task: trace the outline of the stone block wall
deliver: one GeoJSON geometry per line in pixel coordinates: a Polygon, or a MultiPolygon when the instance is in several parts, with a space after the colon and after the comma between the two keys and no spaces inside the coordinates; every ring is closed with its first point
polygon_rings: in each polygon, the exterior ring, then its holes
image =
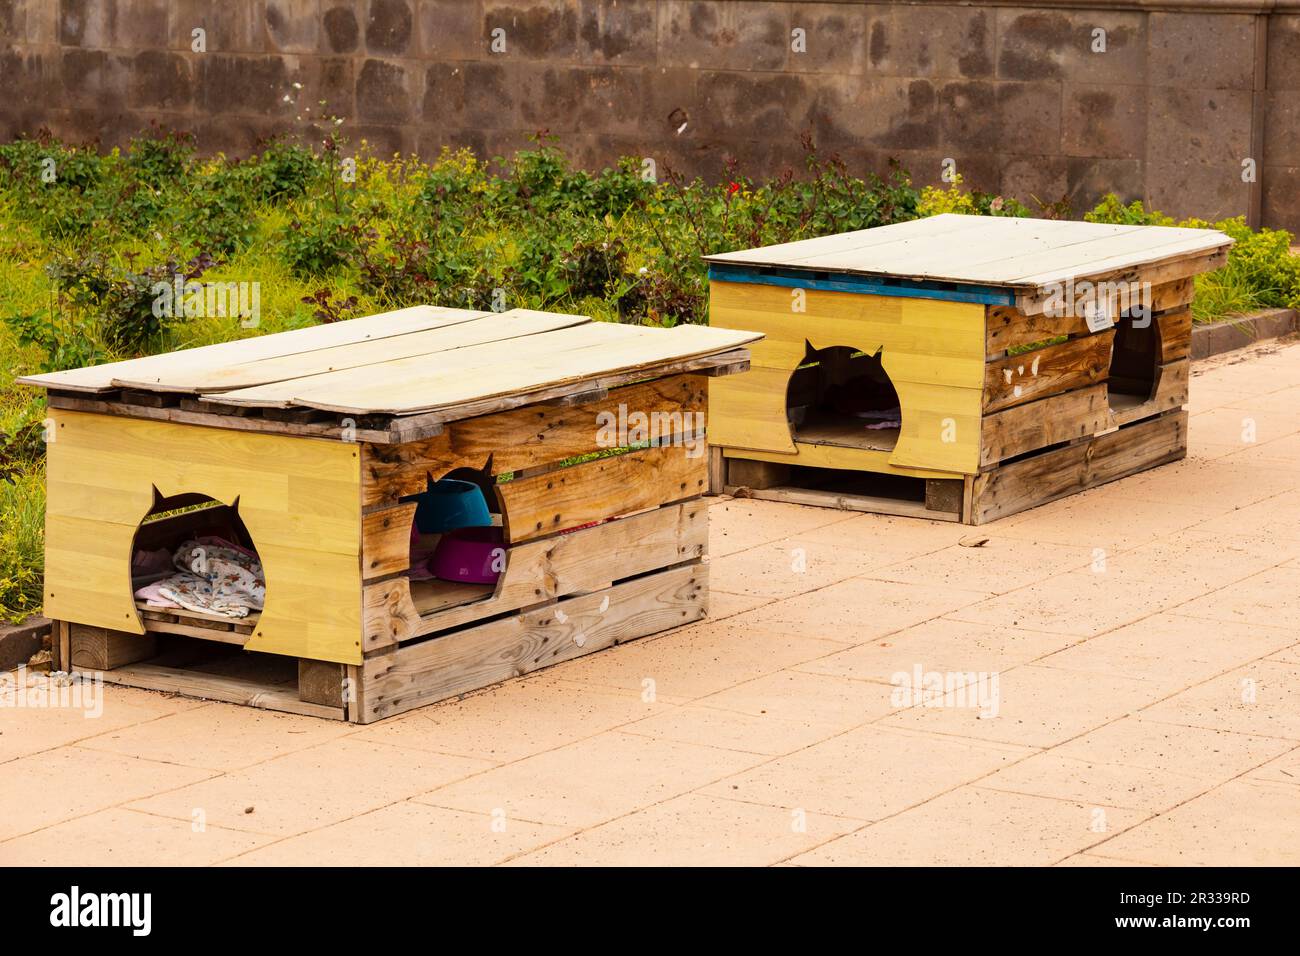
{"type": "Polygon", "coordinates": [[[263,138],[285,131],[319,137],[322,99],[354,142],[364,137],[379,151],[435,155],[444,146],[469,146],[486,155],[508,154],[541,128],[551,131],[578,162],[598,168],[624,155],[649,156],[687,174],[718,178],[728,155],[754,176],[802,168],[801,133],[810,132],[823,150],[839,152],[855,173],[884,170],[895,157],[921,182],[937,182],[943,160],[952,158],[970,186],[1048,202],[1068,197],[1080,213],[1107,190],[1148,201],[1172,214],[1214,218],[1237,213],[1300,232],[1300,0],[1048,0],[1032,5],[1001,0],[880,2],[772,2],[757,0],[0,0],[0,139],[46,127],[63,137],[119,146],[152,123],[193,131],[205,152],[247,153],[263,138]],[[1257,182],[1242,181],[1245,160],[1254,160],[1257,182]],[[205,50],[196,53],[195,29],[203,31],[205,50]]]}

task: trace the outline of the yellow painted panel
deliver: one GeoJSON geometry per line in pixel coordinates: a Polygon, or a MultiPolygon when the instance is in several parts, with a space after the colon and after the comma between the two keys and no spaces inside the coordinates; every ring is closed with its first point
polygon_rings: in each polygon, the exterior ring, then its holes
{"type": "MultiPolygon", "coordinates": [[[[797,450],[786,419],[785,397],[789,376],[805,358],[806,350],[846,345],[873,354],[880,350],[882,363],[899,395],[904,420],[899,442],[886,462],[893,467],[972,475],[978,468],[985,353],[984,305],[937,300],[865,295],[808,289],[800,302],[787,287],[716,281],[711,283],[710,325],[763,332],[766,338],[751,345],[752,365],[749,374],[716,380],[710,385],[709,436],[714,445],[788,454],[797,450]],[[801,303],[805,311],[793,311],[801,303]]],[[[878,471],[881,453],[865,451],[854,467],[878,471]]],[[[811,464],[804,449],[812,447],[798,443],[798,464],[811,464]]]]}
{"type": "Polygon", "coordinates": [[[890,452],[838,446],[797,443],[796,455],[788,455],[748,450],[724,451],[725,457],[792,464],[811,467],[867,471],[910,477],[927,478],[963,478],[963,473],[909,468],[895,465],[890,462],[890,452]]]}
{"type": "Polygon", "coordinates": [[[360,480],[358,447],[351,443],[208,428],[51,409],[56,431],[47,449],[47,498],[46,613],[54,618],[142,633],[131,592],[129,561],[136,527],[153,504],[155,486],[163,496],[198,492],[230,505],[238,499],[238,510],[258,550],[267,578],[266,606],[246,649],[345,663],[361,663],[360,480]]]}

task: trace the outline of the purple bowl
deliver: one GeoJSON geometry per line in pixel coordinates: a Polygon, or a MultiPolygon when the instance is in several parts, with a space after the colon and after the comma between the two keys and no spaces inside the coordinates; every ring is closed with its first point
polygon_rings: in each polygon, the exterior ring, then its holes
{"type": "Polygon", "coordinates": [[[502,566],[504,553],[502,529],[498,527],[472,527],[456,529],[445,534],[439,539],[429,563],[429,570],[438,578],[449,581],[484,584],[495,584],[501,574],[493,565],[502,566]]]}

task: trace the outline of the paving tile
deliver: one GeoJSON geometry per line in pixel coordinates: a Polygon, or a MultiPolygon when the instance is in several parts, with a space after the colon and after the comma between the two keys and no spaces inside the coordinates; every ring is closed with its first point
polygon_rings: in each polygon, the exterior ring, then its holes
{"type": "Polygon", "coordinates": [[[827,509],[775,502],[722,498],[712,503],[709,509],[710,534],[709,541],[709,554],[716,558],[767,543],[812,529],[851,519],[852,515],[827,509]]]}
{"type": "Polygon", "coordinates": [[[880,558],[867,552],[848,549],[799,538],[786,539],[710,560],[710,583],[721,580],[731,593],[770,598],[784,598],[813,591],[864,572],[881,563],[880,558]]]}
{"type": "Polygon", "coordinates": [[[391,720],[380,721],[353,735],[352,739],[503,763],[514,761],[676,708],[661,696],[651,703],[643,698],[642,689],[613,689],[554,678],[549,672],[520,681],[510,682],[461,700],[451,700],[420,709],[391,720]]]}
{"type": "Polygon", "coordinates": [[[1101,550],[1107,554],[1135,548],[1167,535],[1218,516],[1231,508],[1229,502],[1198,496],[1178,497],[1170,494],[1153,501],[1125,498],[1121,504],[1118,495],[1124,485],[1139,476],[1135,476],[1053,502],[998,521],[989,527],[1001,537],[1101,550]]]}
{"type": "Polygon", "coordinates": [[[1177,607],[1177,614],[1211,621],[1240,622],[1262,626],[1288,628],[1293,633],[1300,633],[1300,566],[1285,565],[1237,580],[1216,591],[1187,600],[1177,607]]]}
{"type": "Polygon", "coordinates": [[[6,764],[0,774],[0,839],[4,840],[144,797],[181,788],[211,776],[212,772],[112,754],[105,754],[70,746],[16,759],[6,764]]]}
{"type": "Polygon", "coordinates": [[[1142,710],[1140,715],[1145,719],[1186,726],[1227,730],[1240,733],[1300,740],[1300,665],[1284,662],[1261,660],[1191,688],[1142,710]]]}
{"type": "Polygon", "coordinates": [[[860,826],[860,822],[811,813],[797,813],[781,808],[749,804],[697,794],[687,794],[580,833],[512,861],[512,865],[685,866],[769,866],[860,826]]]}
{"type": "Polygon", "coordinates": [[[1148,683],[1130,678],[1080,672],[1031,664],[1017,667],[999,675],[995,686],[990,675],[984,686],[986,694],[995,697],[996,716],[981,716],[993,711],[978,694],[967,693],[964,702],[959,696],[955,701],[966,706],[919,705],[882,719],[880,726],[903,727],[970,738],[1041,748],[1050,747],[1097,728],[1159,698],[1161,691],[1148,683]]]}
{"type": "MultiPolygon", "coordinates": [[[[1200,508],[1224,511],[1294,489],[1300,484],[1300,476],[1293,467],[1275,463],[1262,466],[1242,460],[1243,455],[1252,453],[1258,449],[1249,449],[1212,460],[1186,459],[1126,478],[1107,487],[1111,498],[1172,506],[1176,503],[1189,502],[1200,508]]],[[[1127,505],[1122,515],[1128,520],[1127,505]]]]}
{"type": "Polygon", "coordinates": [[[1103,840],[1108,831],[1135,825],[1149,815],[1141,812],[1113,807],[1103,807],[966,786],[826,844],[791,860],[800,865],[900,866],[978,866],[997,865],[1038,866],[1054,864],[1103,840]]]}
{"type": "Polygon", "coordinates": [[[1133,623],[1191,600],[1203,593],[1203,588],[1188,580],[1149,572],[1139,575],[1081,570],[1058,575],[1029,586],[956,609],[945,616],[953,619],[1005,628],[1023,628],[1086,638],[1133,623]]]}
{"type": "Polygon", "coordinates": [[[82,742],[82,747],[163,762],[221,771],[235,770],[344,736],[356,729],[350,724],[226,704],[208,704],[148,722],[98,735],[82,742]]]}
{"type": "Polygon", "coordinates": [[[979,547],[954,546],[868,572],[862,576],[877,579],[999,594],[1045,579],[1057,573],[1088,566],[1093,559],[1091,548],[1003,537],[991,530],[987,535],[976,530],[970,537],[988,537],[987,543],[979,547]]]}
{"type": "Polygon", "coordinates": [[[1244,449],[1288,436],[1300,429],[1300,398],[1290,411],[1276,406],[1262,407],[1260,398],[1252,398],[1249,402],[1237,401],[1194,416],[1189,423],[1189,434],[1196,434],[1208,442],[1244,449]]]}
{"type": "Polygon", "coordinates": [[[979,778],[1033,753],[1031,749],[897,729],[871,724],[702,788],[705,794],[773,806],[866,821],[881,819],[960,785],[979,778]]]}
{"type": "Polygon", "coordinates": [[[811,720],[846,730],[877,719],[897,709],[890,699],[892,688],[835,676],[804,672],[802,668],[809,665],[798,665],[795,670],[785,670],[749,681],[701,698],[696,702],[701,706],[760,716],[769,715],[789,720],[811,720]]]}
{"type": "Polygon", "coordinates": [[[786,754],[834,736],[843,730],[838,725],[803,718],[789,719],[767,714],[758,715],[691,704],[623,727],[621,732],[654,738],[770,756],[786,754]]]}
{"type": "Polygon", "coordinates": [[[507,821],[522,820],[577,828],[588,827],[674,797],[750,767],[764,758],[735,751],[660,740],[621,732],[610,732],[490,770],[468,780],[433,789],[414,798],[419,803],[482,814],[502,813],[507,821]]]}
{"type": "Polygon", "coordinates": [[[1093,848],[1095,852],[1106,857],[1169,866],[1300,866],[1300,814],[1296,814],[1297,794],[1294,785],[1243,779],[1233,781],[1118,835],[1093,848]]]}
{"type": "Polygon", "coordinates": [[[824,639],[815,629],[800,627],[784,630],[776,626],[756,626],[746,614],[724,620],[693,625],[652,641],[637,641],[560,665],[554,672],[557,679],[644,692],[652,689],[657,698],[671,701],[688,700],[716,692],[752,679],[844,649],[845,643],[824,639]]]}
{"type": "Polygon", "coordinates": [[[1193,527],[1189,531],[1206,532],[1268,545],[1280,542],[1284,548],[1292,547],[1295,540],[1300,539],[1300,491],[1287,491],[1235,509],[1193,527]]]}
{"type": "Polygon", "coordinates": [[[210,825],[285,836],[321,827],[380,807],[490,767],[486,761],[401,749],[342,738],[264,762],[250,768],[224,775],[129,804],[130,808],[189,821],[198,810],[210,825]]]}
{"type": "Polygon", "coordinates": [[[915,518],[861,513],[842,521],[827,524],[789,536],[802,540],[841,549],[866,553],[881,564],[890,564],[928,554],[952,546],[971,533],[972,528],[952,522],[933,521],[915,518]]]}
{"type": "Polygon", "coordinates": [[[1244,775],[1244,779],[1276,782],[1289,784],[1295,786],[1300,786],[1300,746],[1291,749],[1274,759],[1252,770],[1244,775]]]}
{"type": "Polygon", "coordinates": [[[1234,668],[1283,649],[1293,642],[1294,634],[1287,629],[1226,622],[1212,624],[1174,613],[1153,615],[1138,622],[1084,641],[1043,658],[1036,663],[1049,667],[1149,681],[1171,693],[1202,682],[1234,668]]]}
{"type": "Polygon", "coordinates": [[[729,592],[725,588],[733,583],[730,578],[717,576],[711,569],[709,602],[707,611],[709,620],[720,620],[761,606],[770,602],[772,598],[729,592]]]}
{"type": "Polygon", "coordinates": [[[61,747],[114,730],[152,721],[202,705],[198,702],[130,688],[88,684],[83,691],[53,689],[45,674],[26,673],[21,706],[17,706],[17,671],[0,675],[0,714],[0,764],[16,758],[61,747]]]}
{"type": "Polygon", "coordinates": [[[294,836],[227,860],[229,866],[330,866],[353,867],[429,866],[488,866],[561,838],[572,832],[566,828],[512,820],[498,820],[486,814],[474,814],[403,801],[306,833],[294,836]]]}
{"type": "Polygon", "coordinates": [[[938,618],[804,664],[796,665],[797,671],[889,684],[899,672],[911,673],[918,664],[926,671],[953,672],[998,672],[1051,654],[1077,642],[1072,636],[938,618]]]}
{"type": "Polygon", "coordinates": [[[121,808],[110,808],[73,819],[0,843],[0,865],[84,867],[93,866],[195,866],[212,864],[270,841],[273,837],[210,826],[198,828],[193,821],[172,819],[121,808]]]}
{"type": "Polygon", "coordinates": [[[1096,855],[1089,852],[1081,852],[1053,865],[1060,867],[1093,867],[1097,868],[1104,867],[1112,868],[1119,867],[1151,867],[1155,865],[1131,861],[1119,860],[1096,855]]]}
{"type": "Polygon", "coordinates": [[[965,591],[926,584],[909,584],[865,578],[852,578],[812,593],[779,601],[731,619],[733,623],[767,629],[784,629],[796,633],[812,634],[842,643],[857,644],[903,629],[976,603],[987,597],[987,592],[965,591]]]}

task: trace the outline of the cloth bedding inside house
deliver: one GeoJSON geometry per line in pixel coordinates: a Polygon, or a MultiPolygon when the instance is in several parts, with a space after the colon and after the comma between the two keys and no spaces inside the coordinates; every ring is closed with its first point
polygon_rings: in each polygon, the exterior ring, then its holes
{"type": "Polygon", "coordinates": [[[265,596],[265,576],[257,554],[220,537],[200,537],[186,540],[172,554],[172,566],[180,570],[161,579],[145,585],[135,590],[135,597],[156,608],[176,608],[240,619],[263,608],[265,596]]]}

